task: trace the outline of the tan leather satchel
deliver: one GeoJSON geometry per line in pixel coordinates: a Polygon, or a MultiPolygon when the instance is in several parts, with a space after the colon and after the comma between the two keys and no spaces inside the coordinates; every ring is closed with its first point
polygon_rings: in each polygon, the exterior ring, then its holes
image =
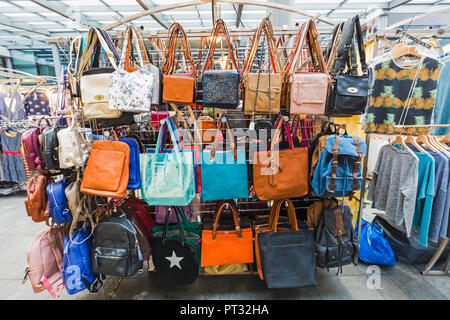
{"type": "Polygon", "coordinates": [[[257,152],[254,157],[253,169],[254,189],[259,200],[274,200],[299,197],[304,196],[308,193],[308,148],[294,148],[291,135],[287,135],[290,148],[283,150],[279,150],[275,148],[279,143],[281,136],[281,129],[285,124],[283,116],[278,124],[273,138],[271,142],[270,150],[257,152]]]}
{"type": "Polygon", "coordinates": [[[163,103],[192,104],[194,100],[194,93],[196,85],[196,65],[190,53],[190,47],[186,35],[182,26],[178,23],[175,23],[170,26],[169,32],[170,36],[169,40],[168,51],[163,63],[163,66],[161,70],[163,75],[163,103]],[[188,73],[182,74],[175,74],[175,70],[176,66],[175,61],[175,57],[176,43],[179,36],[181,37],[185,57],[189,62],[191,69],[188,73]]]}
{"type": "Polygon", "coordinates": [[[289,95],[289,100],[287,104],[287,108],[291,114],[324,114],[330,79],[327,68],[318,39],[319,36],[313,19],[312,18],[300,27],[294,46],[293,53],[288,60],[285,71],[289,81],[288,89],[289,95]],[[305,55],[306,50],[311,53],[309,58],[305,55]],[[309,50],[304,49],[305,45],[309,50]]]}
{"type": "Polygon", "coordinates": [[[25,205],[28,216],[30,216],[34,222],[41,222],[45,221],[49,226],[49,219],[48,198],[47,194],[46,189],[48,182],[48,178],[45,176],[40,175],[34,176],[28,180],[27,185],[27,199],[25,199],[25,205]]]}
{"type": "Polygon", "coordinates": [[[80,190],[83,193],[100,196],[107,197],[123,198],[126,194],[129,177],[129,172],[130,152],[127,144],[118,140],[117,134],[113,131],[116,141],[100,140],[94,141],[87,165],[83,175],[80,190]]]}
{"type": "Polygon", "coordinates": [[[284,77],[282,73],[282,67],[275,42],[272,25],[269,18],[265,18],[255,32],[251,48],[243,67],[243,81],[245,90],[244,101],[244,114],[278,114],[280,110],[281,89],[284,77]],[[252,74],[253,62],[257,52],[259,40],[263,31],[265,35],[269,51],[269,73],[262,72],[262,56],[259,61],[260,67],[258,72],[252,74]]]}

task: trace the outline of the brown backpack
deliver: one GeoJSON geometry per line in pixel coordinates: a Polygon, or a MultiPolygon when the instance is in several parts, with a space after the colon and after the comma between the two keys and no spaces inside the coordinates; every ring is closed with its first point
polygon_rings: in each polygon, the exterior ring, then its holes
{"type": "Polygon", "coordinates": [[[39,175],[40,176],[34,176],[28,181],[27,186],[27,198],[25,201],[25,205],[27,212],[28,216],[30,216],[34,222],[40,222],[44,221],[49,225],[49,220],[48,197],[46,192],[46,188],[48,183],[47,177],[39,175]]]}

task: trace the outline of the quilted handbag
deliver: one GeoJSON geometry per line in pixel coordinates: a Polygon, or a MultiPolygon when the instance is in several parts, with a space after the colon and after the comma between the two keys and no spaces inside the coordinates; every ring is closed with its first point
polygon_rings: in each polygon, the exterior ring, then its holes
{"type": "Polygon", "coordinates": [[[77,78],[79,82],[79,90],[83,109],[83,113],[86,118],[118,118],[121,114],[121,110],[114,110],[110,108],[109,101],[110,84],[112,74],[117,68],[117,62],[120,58],[117,53],[111,39],[105,39],[105,36],[109,37],[107,33],[97,28],[90,28],[87,38],[87,43],[80,62],[77,73],[77,78]],[[102,68],[96,67],[100,58],[101,48],[105,51],[109,61],[113,67],[106,67],[102,68]],[[95,46],[97,50],[92,60],[92,64],[89,69],[85,70],[87,65],[95,46]]]}
{"type": "Polygon", "coordinates": [[[215,219],[212,230],[203,230],[202,236],[201,265],[203,267],[208,266],[230,264],[249,263],[253,263],[254,259],[253,250],[253,233],[252,228],[245,228],[241,229],[240,224],[240,220],[236,204],[232,201],[221,201],[217,208],[215,219]],[[235,230],[218,230],[219,223],[222,212],[226,205],[230,206],[233,215],[235,226],[235,230]]]}
{"type": "Polygon", "coordinates": [[[139,159],[140,155],[139,150],[139,146],[136,140],[132,138],[121,138],[118,140],[127,144],[130,150],[129,176],[129,180],[128,182],[127,189],[141,189],[140,164],[139,159]]]}
{"type": "Polygon", "coordinates": [[[367,64],[366,63],[364,47],[359,16],[357,15],[344,23],[338,50],[333,74],[334,76],[327,102],[326,111],[326,115],[334,117],[347,117],[353,115],[359,115],[365,112],[370,84],[367,64]],[[362,70],[362,74],[358,74],[358,63],[354,53],[357,51],[353,48],[357,42],[359,62],[362,70]],[[355,33],[356,29],[356,41],[354,41],[355,33]]]}
{"type": "Polygon", "coordinates": [[[215,23],[211,36],[211,40],[205,63],[202,72],[202,88],[203,92],[202,99],[202,103],[203,107],[214,107],[236,109],[239,103],[239,94],[240,80],[241,80],[238,62],[235,56],[235,52],[231,42],[225,22],[221,19],[217,19],[215,23]],[[216,43],[220,32],[222,32],[228,48],[228,54],[227,59],[231,60],[236,70],[209,70],[214,60],[214,52],[216,47],[216,43]]]}
{"type": "Polygon", "coordinates": [[[163,77],[163,95],[162,99],[164,103],[192,104],[194,100],[194,95],[196,79],[196,65],[190,53],[190,49],[185,32],[181,25],[178,23],[173,23],[169,31],[170,37],[168,43],[168,51],[163,63],[162,71],[163,77]],[[181,36],[185,54],[185,58],[189,61],[191,68],[190,75],[183,75],[175,74],[174,67],[176,44],[178,36],[181,36]]]}
{"type": "Polygon", "coordinates": [[[290,76],[289,81],[291,85],[290,90],[290,97],[289,110],[291,114],[324,114],[328,90],[329,78],[325,61],[323,57],[318,38],[319,36],[313,19],[310,19],[300,27],[294,46],[294,52],[287,68],[287,74],[290,76]],[[303,62],[308,58],[304,53],[306,43],[311,53],[311,62],[307,63],[303,62]],[[305,69],[305,65],[310,67],[305,69]]]}
{"type": "MultiPolygon", "coordinates": [[[[225,118],[227,137],[229,143],[231,147],[231,151],[218,150],[218,139],[214,142],[213,147],[209,151],[205,149],[202,154],[201,175],[202,186],[201,197],[203,201],[222,200],[241,198],[248,198],[249,194],[247,174],[247,168],[246,153],[245,149],[237,149],[231,129],[227,119],[225,118]]],[[[219,125],[216,136],[219,138],[224,121],[219,121],[219,125]]]]}
{"type": "Polygon", "coordinates": [[[150,205],[163,205],[186,206],[190,203],[195,196],[196,192],[194,165],[194,158],[192,153],[182,151],[178,130],[171,125],[169,118],[163,120],[159,133],[156,148],[149,153],[140,154],[142,188],[141,189],[143,199],[150,205]],[[162,137],[165,130],[169,130],[173,146],[172,152],[166,152],[162,151],[162,137]]]}
{"type": "Polygon", "coordinates": [[[136,113],[151,112],[151,102],[154,77],[152,73],[148,70],[149,61],[144,66],[144,59],[147,59],[147,53],[140,50],[141,46],[138,41],[142,41],[142,37],[137,33],[139,33],[133,26],[129,26],[125,33],[125,39],[120,62],[116,71],[111,76],[109,96],[109,105],[110,109],[136,113]],[[140,63],[138,67],[130,65],[130,52],[133,45],[131,40],[135,39],[135,45],[140,63]]]}
{"type": "Polygon", "coordinates": [[[282,85],[284,77],[282,73],[282,67],[275,42],[272,25],[268,17],[263,19],[257,30],[255,31],[251,48],[243,67],[242,72],[245,91],[243,108],[246,115],[253,114],[278,114],[280,110],[281,93],[282,85]],[[253,62],[258,50],[258,46],[259,40],[263,31],[264,31],[268,46],[270,63],[269,64],[268,73],[262,72],[262,55],[259,56],[259,68],[257,73],[252,73],[253,62]]]}
{"type": "Polygon", "coordinates": [[[94,141],[87,165],[83,175],[80,190],[83,193],[106,197],[112,197],[123,198],[126,194],[129,175],[130,149],[126,143],[118,141],[117,135],[114,130],[115,141],[101,140],[94,141]]]}

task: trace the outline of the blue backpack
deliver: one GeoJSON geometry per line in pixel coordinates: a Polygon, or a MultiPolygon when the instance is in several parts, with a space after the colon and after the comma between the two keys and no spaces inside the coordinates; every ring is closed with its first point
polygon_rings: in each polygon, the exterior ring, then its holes
{"type": "Polygon", "coordinates": [[[127,189],[137,189],[141,188],[140,166],[139,157],[140,157],[139,146],[135,138],[120,138],[119,141],[126,143],[129,147],[130,151],[129,174],[129,179],[127,189]]]}
{"type": "Polygon", "coordinates": [[[103,284],[102,280],[92,271],[90,253],[92,242],[92,238],[91,234],[85,226],[76,232],[71,241],[69,236],[66,237],[64,241],[63,262],[62,276],[67,292],[71,295],[87,289],[92,293],[96,293],[103,284]]]}
{"type": "Polygon", "coordinates": [[[322,151],[315,169],[311,185],[317,196],[338,197],[352,196],[355,191],[361,189],[362,180],[361,163],[362,158],[366,153],[366,144],[360,137],[354,136],[345,135],[330,135],[327,139],[326,147],[322,151]]]}
{"type": "Polygon", "coordinates": [[[65,178],[57,182],[47,185],[46,190],[48,196],[49,202],[49,212],[52,219],[56,224],[63,224],[72,222],[72,216],[69,210],[66,196],[65,195],[65,190],[68,184],[65,178]]]}

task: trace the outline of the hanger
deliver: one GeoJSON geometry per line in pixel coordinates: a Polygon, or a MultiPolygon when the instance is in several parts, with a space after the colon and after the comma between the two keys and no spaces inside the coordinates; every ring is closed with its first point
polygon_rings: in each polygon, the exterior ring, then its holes
{"type": "Polygon", "coordinates": [[[404,141],[406,143],[404,144],[409,143],[410,143],[416,147],[420,152],[426,152],[426,150],[421,147],[416,141],[416,138],[413,136],[410,135],[406,137],[404,141]]]}
{"type": "Polygon", "coordinates": [[[400,43],[396,44],[391,48],[390,53],[394,60],[408,55],[413,56],[418,58],[422,58],[422,55],[416,51],[414,47],[409,46],[403,43],[400,43]]]}
{"type": "Polygon", "coordinates": [[[450,142],[450,134],[446,134],[448,135],[443,136],[439,141],[442,143],[446,143],[450,142]]]}
{"type": "Polygon", "coordinates": [[[397,143],[402,146],[405,150],[412,152],[409,147],[408,147],[404,141],[403,136],[397,135],[391,143],[391,145],[395,145],[393,144],[397,143]]]}
{"type": "Polygon", "coordinates": [[[429,136],[429,140],[439,149],[446,151],[448,151],[449,147],[443,144],[438,140],[436,136],[429,136]]]}
{"type": "Polygon", "coordinates": [[[428,140],[426,135],[421,135],[416,138],[417,143],[423,145],[427,146],[431,150],[436,152],[437,150],[434,146],[430,144],[428,140]]]}

